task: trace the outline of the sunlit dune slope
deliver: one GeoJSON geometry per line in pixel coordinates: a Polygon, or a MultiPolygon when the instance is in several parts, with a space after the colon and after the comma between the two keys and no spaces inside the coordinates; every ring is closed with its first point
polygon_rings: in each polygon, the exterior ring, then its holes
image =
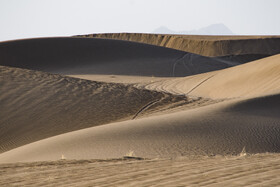
{"type": "Polygon", "coordinates": [[[133,42],[106,39],[84,38],[53,38],[31,39],[4,42],[0,43],[0,65],[57,73],[76,75],[90,74],[121,75],[154,76],[164,77],[183,76],[192,75],[230,67],[240,63],[232,63],[226,60],[222,60],[214,58],[210,58],[172,49],[133,42]]]}
{"type": "Polygon", "coordinates": [[[220,99],[242,97],[253,97],[270,94],[277,93],[280,91],[280,55],[275,55],[270,57],[226,69],[188,77],[182,78],[177,78],[160,81],[143,86],[145,87],[154,90],[169,92],[177,94],[185,94],[215,99],[220,99]]]}

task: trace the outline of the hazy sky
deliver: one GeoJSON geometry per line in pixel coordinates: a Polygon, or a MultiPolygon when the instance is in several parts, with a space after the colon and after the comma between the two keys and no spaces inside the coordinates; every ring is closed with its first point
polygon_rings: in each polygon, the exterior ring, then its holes
{"type": "Polygon", "coordinates": [[[216,23],[223,23],[236,34],[275,34],[280,35],[280,0],[0,0],[0,41],[22,38],[34,37],[57,36],[66,36],[80,34],[103,32],[151,32],[161,26],[165,26],[172,30],[178,31],[198,29],[216,23]]]}

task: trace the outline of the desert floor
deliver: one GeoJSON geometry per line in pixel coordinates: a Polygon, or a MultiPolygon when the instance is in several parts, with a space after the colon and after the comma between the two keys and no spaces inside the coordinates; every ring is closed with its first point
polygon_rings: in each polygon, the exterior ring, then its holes
{"type": "Polygon", "coordinates": [[[0,42],[0,186],[228,186],[280,186],[280,169],[280,36],[196,36],[137,34],[122,33],[120,34],[103,34],[58,38],[43,38],[0,42]]]}
{"type": "Polygon", "coordinates": [[[210,157],[191,158],[163,159],[139,160],[130,159],[100,160],[66,160],[47,162],[17,163],[13,164],[4,164],[0,165],[0,185],[3,186],[99,186],[280,186],[280,181],[279,176],[280,168],[279,163],[280,159],[279,154],[258,154],[249,156],[210,157]]]}

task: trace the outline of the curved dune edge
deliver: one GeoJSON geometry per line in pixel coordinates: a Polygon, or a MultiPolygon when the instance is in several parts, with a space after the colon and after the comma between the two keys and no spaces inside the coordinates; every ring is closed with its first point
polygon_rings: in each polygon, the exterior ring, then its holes
{"type": "Polygon", "coordinates": [[[6,42],[0,42],[0,65],[14,67],[23,68],[61,74],[68,75],[86,75],[91,74],[100,75],[120,75],[143,76],[172,77],[178,77],[198,74],[230,67],[240,64],[237,62],[230,62],[230,60],[219,59],[206,57],[172,49],[140,43],[125,41],[107,39],[87,38],[78,38],[46,38],[19,40],[6,42]]]}
{"type": "Polygon", "coordinates": [[[139,87],[154,90],[167,92],[175,94],[184,94],[197,96],[206,98],[217,99],[225,99],[243,97],[255,97],[263,95],[267,95],[279,92],[280,88],[280,73],[279,75],[280,67],[280,55],[275,55],[270,57],[229,68],[222,70],[181,78],[175,78],[160,80],[147,84],[139,84],[135,86],[139,87]]]}
{"type": "Polygon", "coordinates": [[[121,40],[133,41],[143,43],[166,47],[189,52],[205,56],[217,56],[240,55],[247,55],[251,54],[260,55],[274,55],[280,52],[280,36],[215,36],[193,35],[179,35],[157,34],[130,33],[108,33],[106,34],[97,34],[79,35],[74,37],[100,38],[116,39],[121,40]]]}
{"type": "Polygon", "coordinates": [[[184,103],[188,102],[186,98],[182,96],[173,96],[169,94],[156,92],[143,89],[138,89],[132,86],[120,84],[96,82],[67,77],[59,75],[30,70],[0,66],[0,148],[0,152],[2,152],[49,137],[81,129],[109,123],[117,121],[121,121],[134,118],[137,113],[141,109],[150,103],[155,101],[161,104],[159,108],[172,102],[184,103]]]}
{"type": "Polygon", "coordinates": [[[280,94],[257,98],[249,100],[236,100],[228,101],[199,108],[165,115],[149,117],[132,121],[119,122],[90,128],[64,134],[46,139],[20,147],[10,151],[0,154],[0,163],[11,162],[25,162],[49,160],[56,160],[60,158],[62,154],[69,159],[115,158],[122,157],[132,150],[136,156],[145,158],[176,157],[195,155],[231,155],[238,154],[245,148],[248,153],[280,152],[280,140],[279,136],[280,128],[278,121],[280,94]],[[272,104],[268,106],[267,101],[272,104]]]}
{"type": "Polygon", "coordinates": [[[197,75],[184,77],[180,78],[158,77],[123,76],[97,75],[92,74],[84,75],[70,75],[68,76],[91,80],[129,84],[133,84],[138,88],[143,88],[160,92],[165,92],[177,95],[189,95],[206,98],[217,99],[228,99],[240,97],[256,97],[258,96],[276,93],[280,90],[279,78],[280,57],[278,54],[273,56],[269,57],[226,69],[206,73],[197,75]]]}

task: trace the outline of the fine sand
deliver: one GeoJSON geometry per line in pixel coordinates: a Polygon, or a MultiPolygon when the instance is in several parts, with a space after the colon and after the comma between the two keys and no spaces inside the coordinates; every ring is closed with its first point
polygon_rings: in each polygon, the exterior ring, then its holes
{"type": "Polygon", "coordinates": [[[151,186],[155,184],[162,186],[233,186],[258,185],[277,186],[280,182],[275,174],[279,172],[280,134],[280,72],[279,36],[191,36],[169,35],[127,34],[103,34],[84,37],[46,38],[0,42],[0,185],[37,186],[45,185],[68,186],[151,186]],[[159,46],[144,44],[146,40],[159,46]],[[108,39],[91,38],[104,36],[108,39]]]}
{"type": "Polygon", "coordinates": [[[127,186],[131,187],[140,186],[169,186],[173,187],[184,186],[280,186],[280,181],[279,174],[280,170],[279,163],[280,159],[279,154],[266,154],[250,155],[244,156],[244,154],[240,156],[222,157],[210,157],[182,158],[174,160],[167,159],[147,160],[135,160],[131,159],[125,160],[120,159],[110,160],[63,160],[50,162],[18,163],[0,165],[0,186],[61,186],[65,187],[72,186],[127,186]]]}

